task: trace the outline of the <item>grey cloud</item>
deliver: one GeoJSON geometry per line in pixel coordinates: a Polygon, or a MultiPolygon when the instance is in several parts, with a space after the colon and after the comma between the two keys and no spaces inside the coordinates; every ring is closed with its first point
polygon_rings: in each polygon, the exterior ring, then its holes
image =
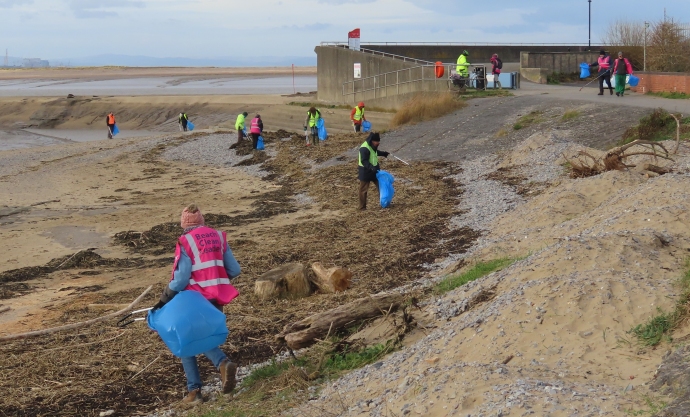
{"type": "Polygon", "coordinates": [[[0,0],[0,8],[10,8],[18,5],[27,4],[32,4],[34,0],[0,0]]]}
{"type": "Polygon", "coordinates": [[[318,0],[318,3],[335,5],[350,4],[357,4],[372,3],[378,1],[376,0],[318,0]]]}
{"type": "Polygon", "coordinates": [[[112,9],[133,8],[142,8],[146,6],[142,0],[119,0],[116,2],[109,0],[71,0],[69,4],[71,9],[76,17],[81,19],[117,17],[119,15],[112,9]]]}
{"type": "Polygon", "coordinates": [[[329,24],[319,23],[313,23],[315,24],[311,24],[299,26],[295,25],[288,26],[284,26],[281,28],[286,29],[299,30],[314,31],[318,31],[327,29],[333,26],[334,25],[329,24]]]}

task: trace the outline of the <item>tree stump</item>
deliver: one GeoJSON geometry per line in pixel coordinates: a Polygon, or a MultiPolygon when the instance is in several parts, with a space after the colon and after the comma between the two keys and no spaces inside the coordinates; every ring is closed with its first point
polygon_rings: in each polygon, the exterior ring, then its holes
{"type": "Polygon", "coordinates": [[[255,284],[255,294],[263,300],[267,300],[277,298],[298,298],[305,297],[311,294],[311,287],[307,276],[305,267],[299,263],[290,263],[269,271],[258,278],[255,284]]]}
{"type": "Polygon", "coordinates": [[[315,277],[310,281],[315,284],[320,290],[326,293],[335,293],[347,290],[351,284],[352,272],[346,268],[336,267],[325,269],[321,263],[317,262],[312,265],[312,269],[315,275],[315,277]]]}

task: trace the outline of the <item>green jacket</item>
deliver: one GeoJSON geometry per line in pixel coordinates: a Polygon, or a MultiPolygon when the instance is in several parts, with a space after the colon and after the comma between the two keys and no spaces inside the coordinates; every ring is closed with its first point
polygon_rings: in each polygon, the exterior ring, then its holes
{"type": "Polygon", "coordinates": [[[244,114],[239,114],[236,121],[235,128],[237,130],[243,130],[245,127],[245,118],[244,114]]]}
{"type": "Polygon", "coordinates": [[[465,76],[465,77],[469,75],[468,68],[469,63],[467,61],[467,57],[464,55],[460,55],[457,61],[457,65],[456,70],[458,74],[465,76]]]}

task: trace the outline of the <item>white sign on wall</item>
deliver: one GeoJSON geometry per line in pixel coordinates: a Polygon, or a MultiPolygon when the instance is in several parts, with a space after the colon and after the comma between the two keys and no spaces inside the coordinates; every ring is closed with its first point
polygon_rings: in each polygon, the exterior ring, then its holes
{"type": "Polygon", "coordinates": [[[361,73],[361,63],[354,63],[354,78],[357,79],[361,79],[362,74],[361,73]]]}

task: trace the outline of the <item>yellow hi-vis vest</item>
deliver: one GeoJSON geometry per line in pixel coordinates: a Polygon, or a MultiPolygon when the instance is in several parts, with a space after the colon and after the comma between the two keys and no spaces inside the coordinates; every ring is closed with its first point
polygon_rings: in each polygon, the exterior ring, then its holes
{"type": "MultiPolygon", "coordinates": [[[[372,148],[366,140],[361,146],[360,149],[363,147],[368,149],[370,152],[369,161],[372,166],[378,166],[378,158],[377,151],[372,148]]],[[[358,151],[359,166],[364,167],[363,162],[362,164],[361,153],[360,155],[358,151]]]]}
{"type": "Polygon", "coordinates": [[[466,76],[468,75],[467,61],[467,57],[464,55],[460,55],[460,56],[457,61],[456,73],[466,76]]]}
{"type": "Polygon", "coordinates": [[[245,127],[245,118],[244,114],[239,114],[236,121],[235,128],[237,130],[243,130],[245,127]]]}
{"type": "Polygon", "coordinates": [[[355,110],[354,119],[355,121],[359,121],[362,120],[364,114],[364,110],[357,106],[355,106],[355,110]]]}
{"type": "Polygon", "coordinates": [[[307,112],[309,117],[309,127],[315,127],[319,118],[320,118],[320,110],[317,109],[317,110],[316,114],[312,115],[309,111],[307,112]]]}

